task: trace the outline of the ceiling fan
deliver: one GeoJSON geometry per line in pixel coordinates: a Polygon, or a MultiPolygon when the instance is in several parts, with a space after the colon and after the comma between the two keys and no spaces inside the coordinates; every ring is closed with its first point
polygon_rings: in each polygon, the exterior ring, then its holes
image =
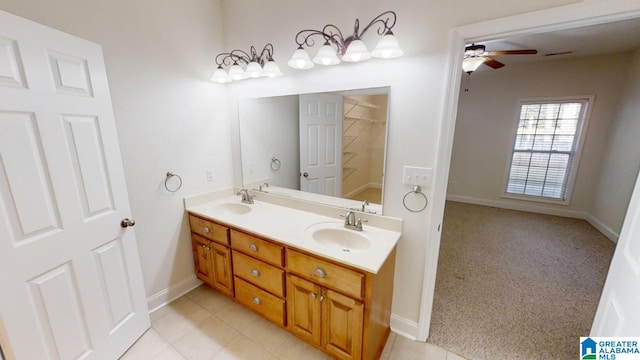
{"type": "Polygon", "coordinates": [[[472,44],[465,47],[464,59],[462,66],[463,70],[469,74],[477,69],[480,65],[484,64],[494,69],[498,69],[506,65],[490,57],[491,56],[514,55],[528,55],[537,54],[537,50],[532,49],[514,50],[504,50],[486,51],[485,45],[480,45],[472,44]]]}

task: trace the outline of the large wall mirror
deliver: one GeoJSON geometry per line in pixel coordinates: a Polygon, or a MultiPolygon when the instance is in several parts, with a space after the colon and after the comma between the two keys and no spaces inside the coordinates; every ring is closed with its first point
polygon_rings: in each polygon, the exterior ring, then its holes
{"type": "Polygon", "coordinates": [[[365,199],[369,202],[364,211],[381,214],[382,207],[388,116],[389,87],[378,88],[247,99],[239,100],[239,125],[241,144],[243,185],[254,187],[265,182],[270,186],[262,188],[270,193],[345,207],[361,209],[365,199]]]}

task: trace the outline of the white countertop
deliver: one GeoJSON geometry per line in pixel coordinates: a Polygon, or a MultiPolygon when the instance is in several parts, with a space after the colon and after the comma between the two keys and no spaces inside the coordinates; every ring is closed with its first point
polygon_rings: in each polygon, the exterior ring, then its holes
{"type": "Polygon", "coordinates": [[[328,223],[327,227],[336,227],[336,224],[341,224],[345,222],[338,218],[330,217],[258,200],[250,206],[252,210],[245,214],[236,214],[223,210],[220,205],[227,203],[235,203],[240,204],[239,196],[232,196],[195,205],[186,205],[186,211],[249,232],[274,241],[300,249],[374,274],[377,273],[399,240],[401,233],[363,224],[363,232],[358,232],[367,237],[372,243],[368,249],[351,249],[347,252],[343,248],[333,245],[324,245],[315,241],[307,229],[312,226],[317,229],[319,223],[328,223]]]}

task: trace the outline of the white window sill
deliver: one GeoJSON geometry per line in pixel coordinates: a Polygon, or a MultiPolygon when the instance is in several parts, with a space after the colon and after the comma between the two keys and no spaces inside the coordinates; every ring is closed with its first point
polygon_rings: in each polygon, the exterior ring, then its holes
{"type": "Polygon", "coordinates": [[[526,195],[522,195],[507,193],[505,193],[500,196],[503,198],[518,200],[543,203],[551,204],[568,206],[570,203],[569,199],[558,199],[543,197],[526,195]]]}

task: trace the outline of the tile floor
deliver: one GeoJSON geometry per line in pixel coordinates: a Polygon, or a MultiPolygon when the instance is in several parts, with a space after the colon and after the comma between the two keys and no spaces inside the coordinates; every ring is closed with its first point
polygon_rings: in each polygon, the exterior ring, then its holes
{"type": "MultiPolygon", "coordinates": [[[[220,360],[298,360],[331,359],[330,357],[223,295],[205,286],[201,286],[151,314],[152,326],[123,356],[121,360],[207,360],[211,359],[220,360]]],[[[465,360],[461,357],[430,344],[418,342],[391,333],[381,358],[386,359],[465,360]]]]}

